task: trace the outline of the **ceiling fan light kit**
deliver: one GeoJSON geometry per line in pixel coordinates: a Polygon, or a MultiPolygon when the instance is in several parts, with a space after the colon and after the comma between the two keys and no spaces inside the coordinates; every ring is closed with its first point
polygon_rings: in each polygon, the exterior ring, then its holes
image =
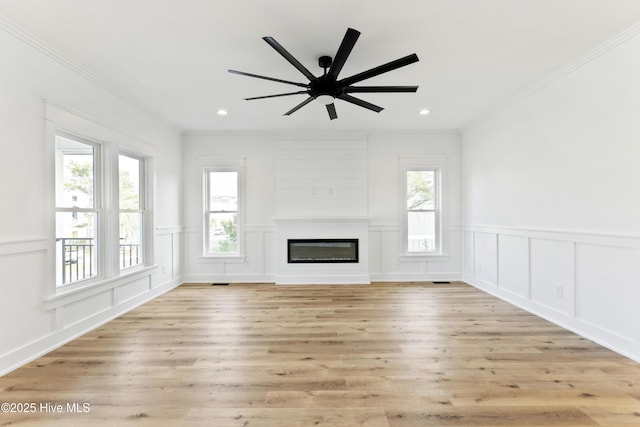
{"type": "Polygon", "coordinates": [[[262,37],[266,42],[307,78],[308,83],[301,83],[228,69],[230,73],[272,81],[297,86],[305,89],[299,91],[247,98],[244,100],[252,100],[306,94],[308,97],[283,115],[290,115],[314,100],[326,106],[330,120],[338,118],[335,107],[334,101],[338,99],[379,113],[383,108],[351,95],[351,93],[393,93],[416,92],[419,86],[352,86],[353,84],[419,61],[415,53],[343,79],[338,79],[339,74],[346,62],[356,42],[360,35],[359,31],[349,28],[346,33],[334,57],[324,56],[319,57],[318,65],[325,70],[322,75],[316,77],[272,37],[262,37]]]}

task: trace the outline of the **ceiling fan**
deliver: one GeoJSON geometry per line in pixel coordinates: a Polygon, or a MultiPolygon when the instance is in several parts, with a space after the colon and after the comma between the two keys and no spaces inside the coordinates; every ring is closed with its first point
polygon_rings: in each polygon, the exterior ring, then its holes
{"type": "Polygon", "coordinates": [[[244,100],[252,100],[304,94],[309,95],[306,99],[288,111],[283,115],[290,115],[309,103],[314,99],[325,105],[329,116],[331,120],[336,119],[337,115],[334,103],[336,98],[379,113],[383,108],[350,95],[354,93],[383,93],[416,92],[419,86],[351,86],[354,84],[373,77],[413,63],[419,61],[415,53],[406,56],[343,79],[338,79],[338,76],[346,62],[361,32],[348,28],[334,58],[327,56],[320,56],[318,62],[319,66],[324,69],[324,73],[318,77],[313,74],[272,37],[262,37],[265,41],[308,79],[309,83],[301,83],[233,70],[227,70],[231,73],[293,85],[304,88],[304,90],[293,92],[247,98],[244,100]]]}

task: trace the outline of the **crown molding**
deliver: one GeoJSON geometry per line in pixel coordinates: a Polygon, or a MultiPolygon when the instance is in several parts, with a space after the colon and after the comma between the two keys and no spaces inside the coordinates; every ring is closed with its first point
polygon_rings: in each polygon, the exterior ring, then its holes
{"type": "Polygon", "coordinates": [[[158,120],[180,132],[182,131],[179,127],[169,121],[156,112],[148,108],[142,106],[100,77],[76,62],[68,56],[43,41],[0,14],[0,29],[53,60],[106,92],[132,107],[158,120]]]}
{"type": "Polygon", "coordinates": [[[462,134],[478,126],[491,118],[530,97],[582,67],[640,34],[640,22],[633,25],[592,49],[585,54],[581,56],[557,70],[520,92],[495,108],[464,125],[459,129],[462,134]]]}
{"type": "Polygon", "coordinates": [[[61,52],[55,49],[9,20],[0,14],[0,28],[11,35],[57,62],[97,86],[127,103],[132,104],[131,100],[99,77],[86,69],[61,52]]]}

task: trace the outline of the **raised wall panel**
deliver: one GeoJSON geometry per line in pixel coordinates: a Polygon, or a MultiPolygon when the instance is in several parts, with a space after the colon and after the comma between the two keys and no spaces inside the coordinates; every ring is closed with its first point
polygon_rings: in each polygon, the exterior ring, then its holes
{"type": "Polygon", "coordinates": [[[44,270],[46,251],[38,251],[10,254],[0,254],[0,328],[2,332],[0,340],[0,355],[37,338],[51,332],[52,326],[52,313],[39,310],[40,304],[33,302],[42,300],[45,280],[44,270]]]}
{"type": "Polygon", "coordinates": [[[278,257],[277,250],[277,233],[274,231],[265,231],[264,234],[263,243],[262,254],[264,261],[264,272],[266,280],[269,280],[266,278],[274,277],[276,273],[277,269],[277,261],[278,257]]]}
{"type": "Polygon", "coordinates": [[[486,283],[496,286],[498,277],[497,274],[497,235],[493,233],[486,233],[481,232],[475,233],[474,240],[474,247],[473,251],[474,255],[474,266],[475,276],[486,283]]]}
{"type": "Polygon", "coordinates": [[[68,304],[62,308],[62,313],[61,318],[63,327],[66,327],[82,321],[101,312],[108,310],[112,305],[112,291],[109,290],[86,298],[76,302],[68,304]]]}
{"type": "Polygon", "coordinates": [[[498,276],[500,288],[504,289],[524,298],[528,298],[529,294],[529,243],[527,237],[506,235],[499,235],[498,240],[498,251],[499,267],[498,276]]]}
{"type": "Polygon", "coordinates": [[[158,266],[158,269],[153,278],[154,285],[158,285],[170,280],[171,280],[173,271],[173,257],[174,255],[172,245],[172,237],[171,233],[163,233],[161,234],[156,234],[154,252],[155,262],[158,266]]]}
{"type": "Polygon", "coordinates": [[[380,274],[382,270],[382,239],[383,231],[369,231],[369,266],[371,274],[380,274]]]}
{"type": "Polygon", "coordinates": [[[474,244],[474,231],[463,231],[463,251],[462,249],[463,256],[463,273],[471,275],[474,275],[474,244]]]}
{"type": "Polygon", "coordinates": [[[172,280],[183,276],[183,233],[181,232],[179,233],[174,233],[172,236],[172,280]]]}
{"type": "Polygon", "coordinates": [[[592,324],[629,338],[637,337],[640,323],[640,289],[637,279],[638,251],[633,249],[584,244],[578,244],[576,248],[576,293],[577,317],[592,324]]]}
{"type": "Polygon", "coordinates": [[[540,239],[531,239],[530,267],[531,271],[531,299],[545,306],[569,314],[572,303],[571,299],[573,286],[573,255],[571,249],[571,243],[564,241],[540,239]]]}
{"type": "Polygon", "coordinates": [[[121,303],[144,293],[149,290],[149,277],[144,277],[132,282],[126,284],[121,286],[116,289],[118,303],[121,303]]]}

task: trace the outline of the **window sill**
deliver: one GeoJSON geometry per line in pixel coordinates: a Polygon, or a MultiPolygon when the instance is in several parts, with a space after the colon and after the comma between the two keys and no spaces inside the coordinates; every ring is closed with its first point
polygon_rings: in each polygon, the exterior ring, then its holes
{"type": "Polygon", "coordinates": [[[247,261],[247,257],[243,255],[206,255],[197,258],[199,263],[244,263],[247,261]]]}
{"type": "Polygon", "coordinates": [[[412,262],[435,261],[446,261],[449,259],[449,255],[445,254],[438,253],[430,254],[412,254],[406,253],[408,254],[403,254],[398,257],[400,261],[412,262]]]}

